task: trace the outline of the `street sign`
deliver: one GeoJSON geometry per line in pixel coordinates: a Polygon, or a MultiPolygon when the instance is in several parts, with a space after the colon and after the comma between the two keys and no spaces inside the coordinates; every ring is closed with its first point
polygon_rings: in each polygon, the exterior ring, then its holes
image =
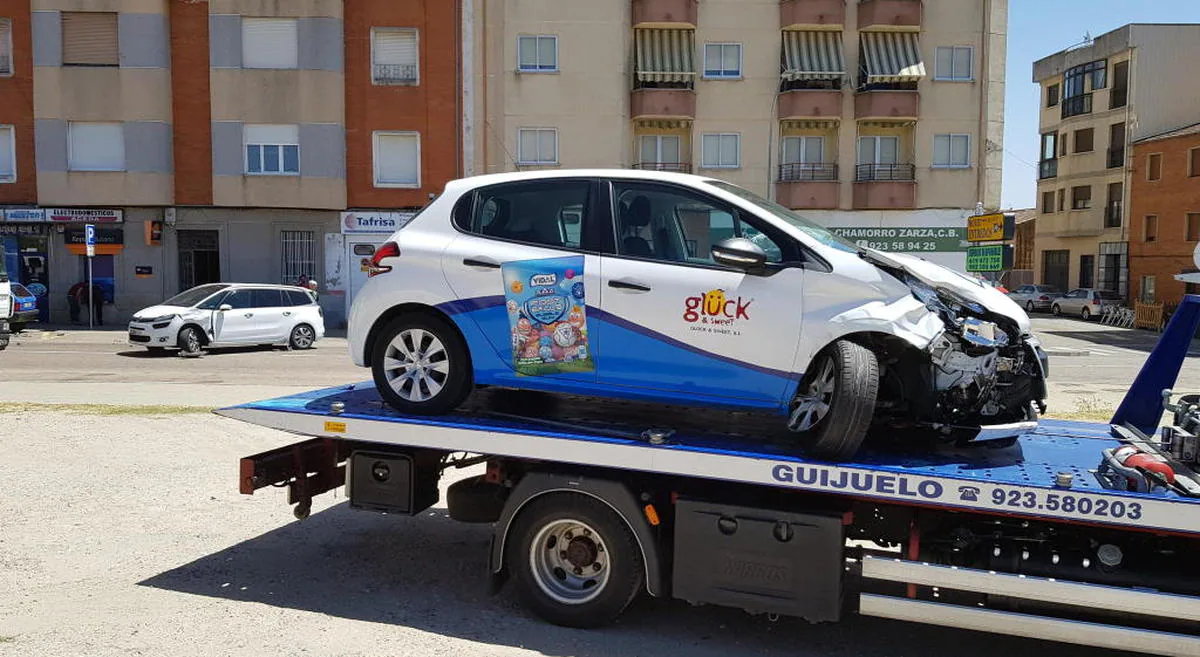
{"type": "Polygon", "coordinates": [[[87,224],[85,227],[85,241],[87,257],[91,258],[95,255],[96,235],[95,225],[91,224],[87,224]]]}
{"type": "Polygon", "coordinates": [[[969,247],[967,253],[966,272],[1000,272],[1011,268],[1013,261],[1013,247],[1009,245],[988,245],[986,246],[975,246],[969,247]]]}
{"type": "Polygon", "coordinates": [[[972,242],[1005,241],[1013,239],[1015,231],[1015,214],[993,213],[984,215],[977,215],[968,218],[967,241],[972,242]]]}

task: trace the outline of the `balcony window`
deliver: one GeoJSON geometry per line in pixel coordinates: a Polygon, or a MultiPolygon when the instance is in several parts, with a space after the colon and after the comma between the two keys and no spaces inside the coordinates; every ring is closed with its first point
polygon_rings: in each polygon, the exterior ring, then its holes
{"type": "Polygon", "coordinates": [[[1072,210],[1085,210],[1091,208],[1091,185],[1073,187],[1071,191],[1071,206],[1072,210]]]}
{"type": "Polygon", "coordinates": [[[242,18],[242,62],[244,68],[271,69],[298,69],[298,33],[297,18],[250,18],[242,18]]]}
{"type": "Polygon", "coordinates": [[[887,90],[917,90],[917,84],[926,74],[917,33],[899,32],[861,32],[860,81],[860,91],[887,90]]]}
{"type": "Polygon", "coordinates": [[[689,163],[683,161],[682,152],[682,138],[677,135],[640,135],[639,140],[639,160],[633,168],[664,171],[690,172],[691,167],[689,163]]]}
{"type": "Polygon", "coordinates": [[[936,49],[935,80],[942,81],[971,81],[973,77],[973,48],[969,46],[941,46],[936,49]]]}
{"type": "Polygon", "coordinates": [[[371,36],[372,40],[372,82],[377,85],[406,84],[417,84],[419,77],[419,50],[418,33],[417,29],[393,28],[373,28],[371,36]]]}
{"type": "Polygon", "coordinates": [[[1057,192],[1057,208],[1059,212],[1063,212],[1065,209],[1065,189],[1059,189],[1057,192]]]}
{"type": "Polygon", "coordinates": [[[1107,201],[1105,207],[1105,228],[1119,228],[1122,224],[1123,183],[1118,182],[1109,184],[1107,190],[1107,201]]]}
{"type": "Polygon", "coordinates": [[[1051,191],[1042,192],[1041,212],[1044,214],[1050,214],[1055,212],[1055,193],[1052,189],[1051,191]]]}
{"type": "Polygon", "coordinates": [[[842,32],[812,31],[784,31],[782,35],[784,56],[781,91],[801,89],[840,89],[846,77],[846,71],[842,41],[842,32]]]}
{"type": "Polygon", "coordinates": [[[675,89],[693,89],[695,76],[694,51],[694,30],[676,29],[635,29],[635,89],[646,88],[675,89]]]}
{"type": "Polygon", "coordinates": [[[868,181],[915,181],[915,167],[911,164],[899,162],[899,138],[894,136],[863,136],[858,138],[858,150],[855,180],[859,182],[868,181]]]}
{"type": "Polygon", "coordinates": [[[706,168],[740,168],[740,135],[735,133],[707,133],[702,135],[702,148],[701,167],[706,168]]]}
{"type": "Polygon", "coordinates": [[[1088,93],[1078,96],[1064,98],[1062,102],[1061,118],[1065,119],[1075,116],[1092,113],[1092,94],[1088,93]]]}
{"type": "Polygon", "coordinates": [[[63,66],[119,66],[118,28],[118,14],[114,12],[61,12],[62,54],[63,66]]]}
{"type": "Polygon", "coordinates": [[[12,67],[11,20],[4,18],[0,18],[0,76],[7,76],[12,75],[12,67]]]}
{"type": "Polygon", "coordinates": [[[1041,140],[1042,144],[1039,165],[1039,179],[1045,179],[1052,178],[1057,176],[1057,166],[1058,134],[1053,132],[1041,134],[1041,140]]]}
{"type": "Polygon", "coordinates": [[[1124,123],[1118,123],[1110,125],[1110,146],[1108,151],[1107,164],[1107,168],[1119,168],[1125,166],[1125,146],[1126,132],[1124,123]]]}
{"type": "Polygon", "coordinates": [[[1114,81],[1110,97],[1110,109],[1114,109],[1125,107],[1128,101],[1128,83],[1129,61],[1116,62],[1113,67],[1113,73],[1114,81]]]}
{"type": "Polygon", "coordinates": [[[779,176],[780,182],[808,181],[837,181],[837,168],[835,164],[824,162],[825,138],[820,136],[792,136],[783,138],[779,176]]]}
{"type": "Polygon", "coordinates": [[[518,70],[523,73],[530,72],[553,72],[558,71],[557,48],[557,36],[551,35],[519,35],[518,40],[518,70]]]}
{"type": "Polygon", "coordinates": [[[970,136],[966,134],[942,134],[934,136],[934,143],[933,166],[937,168],[966,168],[970,166],[970,136]]]}
{"type": "Polygon", "coordinates": [[[718,79],[736,79],[742,77],[742,45],[738,43],[709,43],[704,45],[704,77],[718,79]]]}
{"type": "Polygon", "coordinates": [[[1094,128],[1087,128],[1074,131],[1074,153],[1078,154],[1082,153],[1094,151],[1094,128]]]}

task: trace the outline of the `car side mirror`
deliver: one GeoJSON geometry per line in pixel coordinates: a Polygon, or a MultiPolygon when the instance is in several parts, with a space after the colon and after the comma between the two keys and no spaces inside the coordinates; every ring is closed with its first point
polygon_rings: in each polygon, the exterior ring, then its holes
{"type": "Polygon", "coordinates": [[[764,268],[767,263],[767,256],[764,250],[758,245],[746,238],[735,237],[723,240],[711,246],[711,255],[714,261],[720,264],[752,272],[764,268]]]}
{"type": "Polygon", "coordinates": [[[218,308],[218,310],[223,312],[225,311],[229,311],[233,309],[232,305],[228,304],[221,304],[218,308]]]}

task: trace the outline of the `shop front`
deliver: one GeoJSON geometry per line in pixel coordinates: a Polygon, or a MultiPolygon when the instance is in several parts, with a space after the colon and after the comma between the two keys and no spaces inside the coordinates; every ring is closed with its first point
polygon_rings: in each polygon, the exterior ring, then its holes
{"type": "MultiPolygon", "coordinates": [[[[88,279],[88,261],[85,234],[85,225],[90,224],[96,225],[96,241],[95,254],[91,259],[91,273],[93,284],[101,288],[104,307],[112,308],[120,299],[122,291],[119,284],[120,258],[125,246],[124,213],[119,209],[49,208],[44,210],[48,224],[59,237],[54,241],[61,242],[61,250],[56,247],[53,262],[55,269],[52,288],[52,297],[62,299],[61,307],[66,309],[66,293],[77,283],[86,283],[88,279]]],[[[64,314],[58,316],[59,321],[69,319],[64,314]]],[[[110,314],[103,307],[101,313],[110,314]]]]}
{"type": "Polygon", "coordinates": [[[345,299],[344,311],[347,318],[355,295],[367,280],[368,265],[377,248],[395,232],[416,216],[416,211],[351,211],[340,213],[340,234],[327,236],[327,241],[340,243],[335,248],[326,248],[326,271],[327,287],[331,294],[343,294],[345,299]]]}
{"type": "Polygon", "coordinates": [[[0,243],[5,249],[7,270],[11,279],[22,284],[37,298],[40,322],[45,323],[49,321],[50,232],[47,225],[44,210],[37,208],[10,208],[0,211],[0,243]]]}

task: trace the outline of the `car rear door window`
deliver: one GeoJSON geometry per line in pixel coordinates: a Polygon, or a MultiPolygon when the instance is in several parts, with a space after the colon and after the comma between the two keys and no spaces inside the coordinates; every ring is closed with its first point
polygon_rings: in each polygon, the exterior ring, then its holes
{"type": "Polygon", "coordinates": [[[476,193],[471,212],[455,212],[455,220],[460,229],[483,236],[555,248],[580,249],[585,226],[589,220],[589,197],[594,185],[588,180],[543,180],[499,185],[483,188],[476,193]]]}
{"type": "Polygon", "coordinates": [[[253,307],[260,308],[266,308],[279,307],[284,305],[280,289],[260,288],[256,288],[252,290],[253,307]]]}

